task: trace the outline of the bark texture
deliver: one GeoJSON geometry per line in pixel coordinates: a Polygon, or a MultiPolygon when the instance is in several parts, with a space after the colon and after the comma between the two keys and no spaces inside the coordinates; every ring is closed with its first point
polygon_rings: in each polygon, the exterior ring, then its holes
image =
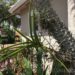
{"type": "Polygon", "coordinates": [[[50,1],[51,0],[38,0],[34,1],[34,4],[37,9],[40,13],[40,21],[41,19],[40,23],[41,21],[40,25],[42,28],[43,29],[47,30],[50,35],[51,35],[56,39],[60,46],[60,49],[59,54],[55,54],[60,57],[60,59],[64,60],[64,62],[67,62],[69,71],[71,73],[60,73],[59,71],[59,74],[66,75],[75,75],[75,71],[74,73],[75,69],[75,40],[72,36],[72,35],[68,29],[67,27],[66,29],[66,25],[63,25],[65,24],[61,22],[58,16],[51,6],[50,1]]]}

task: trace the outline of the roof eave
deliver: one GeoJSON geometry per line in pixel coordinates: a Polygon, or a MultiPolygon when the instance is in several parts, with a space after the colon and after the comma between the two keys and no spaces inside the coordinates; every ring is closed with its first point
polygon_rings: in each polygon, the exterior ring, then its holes
{"type": "Polygon", "coordinates": [[[11,14],[15,14],[19,13],[19,11],[24,7],[22,6],[26,7],[29,2],[28,0],[21,0],[17,2],[13,5],[11,7],[9,10],[9,11],[11,14]]]}

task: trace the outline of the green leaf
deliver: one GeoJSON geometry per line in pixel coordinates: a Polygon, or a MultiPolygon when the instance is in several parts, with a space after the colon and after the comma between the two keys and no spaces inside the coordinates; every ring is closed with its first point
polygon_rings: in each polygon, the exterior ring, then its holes
{"type": "Polygon", "coordinates": [[[7,69],[3,71],[3,75],[15,75],[12,69],[8,68],[7,69]]]}
{"type": "Polygon", "coordinates": [[[4,75],[3,74],[0,70],[0,75],[4,75]]]}

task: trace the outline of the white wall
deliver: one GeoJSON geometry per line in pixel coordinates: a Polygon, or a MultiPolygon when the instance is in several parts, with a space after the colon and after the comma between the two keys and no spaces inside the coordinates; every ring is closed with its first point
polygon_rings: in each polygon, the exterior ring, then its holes
{"type": "Polygon", "coordinates": [[[23,10],[21,13],[21,29],[23,34],[28,35],[29,35],[30,31],[29,30],[29,17],[28,8],[26,11],[26,8],[24,12],[23,10]]]}
{"type": "Polygon", "coordinates": [[[67,0],[68,6],[68,27],[72,34],[75,39],[75,0],[67,0]]]}
{"type": "Polygon", "coordinates": [[[55,10],[61,21],[65,23],[66,27],[68,24],[68,14],[67,9],[68,11],[67,6],[67,0],[52,0],[52,3],[51,1],[53,9],[55,10]]]}
{"type": "MultiPolygon", "coordinates": [[[[54,10],[55,10],[59,17],[61,21],[65,23],[66,26],[68,26],[68,14],[67,9],[68,11],[67,6],[67,0],[52,0],[52,6],[54,10]]],[[[27,35],[29,35],[29,24],[28,19],[29,21],[28,17],[29,13],[28,14],[28,10],[25,9],[25,11],[22,10],[21,15],[21,28],[23,33],[27,35]]]]}

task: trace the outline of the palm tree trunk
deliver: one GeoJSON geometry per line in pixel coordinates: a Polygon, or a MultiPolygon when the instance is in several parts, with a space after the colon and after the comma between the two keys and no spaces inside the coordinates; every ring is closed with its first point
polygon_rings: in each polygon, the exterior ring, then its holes
{"type": "Polygon", "coordinates": [[[67,28],[66,29],[66,25],[63,25],[65,24],[61,22],[58,16],[51,6],[50,4],[50,0],[43,0],[45,1],[41,0],[37,0],[38,2],[36,3],[38,3],[36,7],[37,7],[37,9],[40,13],[41,24],[40,24],[43,29],[48,30],[49,33],[54,36],[55,40],[56,39],[60,46],[60,51],[58,52],[62,54],[58,54],[62,57],[64,54],[65,58],[63,58],[64,61],[68,61],[70,63],[69,66],[69,72],[71,72],[67,74],[63,73],[63,75],[74,75],[75,74],[74,70],[75,72],[75,40],[72,36],[72,35],[73,34],[74,34],[75,30],[74,25],[75,25],[74,16],[75,18],[74,14],[75,12],[74,11],[75,5],[74,4],[75,0],[68,0],[68,11],[69,15],[68,13],[69,18],[68,16],[69,21],[68,22],[69,24],[68,25],[69,27],[67,28]],[[71,32],[70,34],[69,30],[70,30],[72,33],[71,35],[71,32]],[[69,29],[68,31],[68,28],[69,28],[69,29]]]}

